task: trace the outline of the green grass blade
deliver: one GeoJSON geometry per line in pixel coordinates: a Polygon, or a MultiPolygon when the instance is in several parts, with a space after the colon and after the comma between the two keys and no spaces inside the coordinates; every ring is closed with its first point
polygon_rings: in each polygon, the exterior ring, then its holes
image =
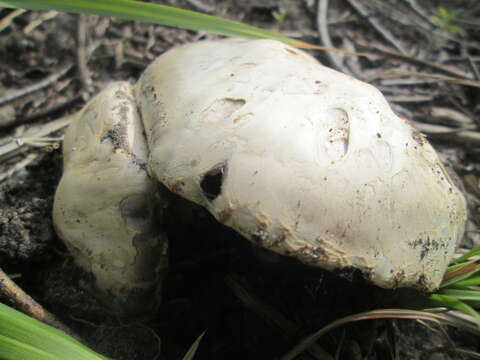
{"type": "Polygon", "coordinates": [[[54,10],[72,13],[86,13],[107,16],[112,16],[124,19],[155,23],[157,24],[194,30],[203,30],[226,36],[234,36],[252,38],[269,38],[278,40],[291,45],[303,47],[301,44],[306,44],[274,32],[251,26],[230,20],[183,9],[157,4],[131,0],[77,0],[73,1],[63,0],[0,0],[0,6],[6,7],[23,8],[33,10],[54,10]]]}
{"type": "Polygon", "coordinates": [[[439,292],[442,294],[454,297],[460,300],[469,300],[480,301],[480,291],[476,290],[451,289],[443,289],[439,292]]]}
{"type": "Polygon", "coordinates": [[[452,265],[449,265],[447,269],[447,273],[455,271],[467,266],[475,262],[471,261],[467,261],[469,262],[457,263],[453,263],[452,261],[452,265]]]}
{"type": "Polygon", "coordinates": [[[462,256],[452,261],[453,264],[462,262],[474,256],[480,255],[480,245],[473,247],[471,250],[462,256]]]}
{"type": "Polygon", "coordinates": [[[480,301],[476,300],[464,300],[464,302],[471,306],[473,308],[477,310],[480,309],[480,301]]]}
{"type": "Polygon", "coordinates": [[[206,332],[206,331],[207,330],[203,331],[195,341],[190,347],[189,349],[182,359],[183,360],[193,360],[200,344],[200,343],[206,332]]]}
{"type": "Polygon", "coordinates": [[[467,314],[471,316],[476,320],[479,327],[480,327],[480,314],[474,309],[469,305],[452,296],[441,294],[431,294],[429,298],[432,303],[436,306],[446,307],[450,309],[454,309],[462,312],[467,314]]]}
{"type": "Polygon", "coordinates": [[[0,303],[0,358],[6,358],[11,355],[12,350],[16,355],[15,360],[21,359],[38,360],[48,359],[69,360],[108,360],[107,358],[92,351],[92,350],[81,344],[66,334],[54,328],[44,324],[17,311],[5,305],[0,303]],[[31,352],[30,356],[22,356],[27,352],[31,352]]]}
{"type": "Polygon", "coordinates": [[[472,276],[462,280],[455,282],[455,287],[459,286],[463,287],[464,286],[469,286],[480,285],[480,275],[475,275],[477,276],[472,276]]]}
{"type": "Polygon", "coordinates": [[[0,335],[0,358],[3,360],[17,360],[21,359],[38,360],[60,360],[57,356],[52,355],[42,350],[10,338],[2,335],[0,335]]]}

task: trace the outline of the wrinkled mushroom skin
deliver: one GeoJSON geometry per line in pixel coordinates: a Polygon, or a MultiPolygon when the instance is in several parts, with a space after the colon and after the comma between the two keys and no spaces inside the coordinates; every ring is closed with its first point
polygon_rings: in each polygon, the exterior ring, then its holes
{"type": "Polygon", "coordinates": [[[220,41],[207,41],[181,46],[165,53],[147,68],[133,90],[125,83],[113,84],[86,105],[65,136],[65,171],[55,198],[54,219],[58,233],[67,243],[78,263],[95,275],[99,288],[118,297],[125,288],[127,294],[152,287],[158,266],[165,263],[165,238],[157,233],[152,213],[155,188],[154,178],[173,192],[206,208],[220,222],[233,228],[255,244],[278,253],[294,257],[307,264],[332,269],[351,267],[361,270],[373,283],[383,287],[413,287],[424,290],[436,289],[463,233],[466,214],[465,200],[448,176],[432,147],[410,124],[395,115],[380,92],[374,87],[323,66],[307,54],[276,41],[227,39],[220,41]],[[143,130],[149,147],[143,141],[143,130]]]}
{"type": "Polygon", "coordinates": [[[95,276],[97,286],[102,292],[102,297],[111,303],[116,312],[129,313],[148,309],[153,303],[152,296],[158,281],[158,271],[166,267],[166,239],[156,224],[155,211],[156,184],[146,173],[147,150],[139,115],[133,98],[131,85],[127,83],[117,83],[109,86],[84,107],[67,131],[64,141],[64,172],[55,196],[53,218],[58,235],[63,239],[79,265],[95,276]]]}
{"type": "Polygon", "coordinates": [[[149,171],[172,191],[207,208],[218,220],[236,230],[254,243],[278,253],[296,257],[305,263],[329,269],[348,267],[358,268],[377,285],[384,287],[408,286],[428,290],[437,288],[464,230],[466,211],[465,200],[448,176],[432,147],[412,126],[395,115],[380,92],[372,86],[320,65],[315,59],[296,49],[272,40],[250,41],[233,39],[185,45],[167,52],[148,67],[136,85],[136,95],[143,118],[150,150],[149,171]]]}

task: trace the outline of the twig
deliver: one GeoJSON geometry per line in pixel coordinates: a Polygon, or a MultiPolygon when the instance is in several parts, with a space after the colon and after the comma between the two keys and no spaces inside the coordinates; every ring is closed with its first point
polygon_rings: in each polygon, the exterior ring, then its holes
{"type": "Polygon", "coordinates": [[[39,19],[33,21],[26,26],[23,30],[24,34],[28,34],[32,32],[33,30],[44,22],[52,19],[56,17],[56,16],[60,13],[54,10],[52,10],[41,14],[39,19]]]}
{"type": "Polygon", "coordinates": [[[11,25],[12,21],[17,17],[26,12],[28,10],[22,9],[16,9],[16,10],[12,12],[0,20],[0,32],[1,32],[11,25]]]}
{"type": "Polygon", "coordinates": [[[437,24],[433,21],[430,18],[426,12],[417,4],[416,0],[404,0],[409,6],[414,11],[429,24],[432,26],[430,27],[437,27],[437,24]]]}
{"type": "Polygon", "coordinates": [[[371,24],[374,29],[386,40],[392,44],[403,56],[408,56],[408,53],[392,34],[379,22],[379,20],[369,14],[367,8],[359,2],[355,0],[347,0],[351,7],[352,7],[371,24]]]}
{"type": "MultiPolygon", "coordinates": [[[[294,323],[263,302],[254,295],[252,291],[238,281],[234,275],[228,275],[225,280],[228,286],[245,307],[259,316],[274,328],[278,329],[284,338],[289,342],[298,337],[302,330],[294,323]]],[[[327,360],[333,360],[333,357],[319,346],[315,345],[308,351],[309,358],[327,360]]]]}
{"type": "MultiPolygon", "coordinates": [[[[53,121],[48,123],[34,126],[30,128],[25,132],[24,137],[31,137],[40,138],[57,131],[65,127],[72,121],[76,114],[74,114],[53,121]]],[[[27,144],[19,142],[18,139],[12,139],[5,143],[0,142],[0,163],[27,150],[28,148],[27,144]]]]}
{"type": "Polygon", "coordinates": [[[480,80],[480,72],[472,56],[468,55],[467,58],[469,65],[474,75],[476,80],[480,80]]]}
{"type": "Polygon", "coordinates": [[[368,82],[378,79],[387,79],[403,77],[415,77],[429,79],[433,79],[439,81],[445,81],[450,82],[461,85],[475,87],[480,89],[480,81],[476,80],[470,79],[457,78],[448,76],[434,74],[430,74],[417,72],[386,72],[382,73],[378,73],[371,77],[365,80],[368,82]]]}
{"type": "Polygon", "coordinates": [[[438,70],[449,75],[457,76],[466,79],[470,79],[472,78],[471,74],[464,72],[459,69],[449,66],[439,64],[424,60],[409,56],[404,55],[395,51],[381,46],[377,46],[370,44],[357,40],[357,44],[369,48],[374,49],[378,51],[391,56],[397,58],[416,64],[422,65],[438,70]]]}
{"type": "Polygon", "coordinates": [[[25,292],[9,278],[7,274],[0,268],[0,294],[7,298],[18,309],[30,316],[44,323],[52,326],[68,334],[81,342],[83,342],[80,337],[65,325],[59,321],[56,317],[45,309],[25,292]]]}
{"type": "Polygon", "coordinates": [[[54,84],[72,68],[72,64],[63,67],[59,70],[51,75],[35,84],[25,87],[25,88],[13,91],[7,91],[6,94],[0,97],[0,106],[6,104],[15,100],[26,96],[50,86],[54,84]]]}
{"type": "Polygon", "coordinates": [[[434,99],[434,95],[414,95],[410,96],[406,95],[386,95],[385,97],[388,101],[392,102],[403,103],[411,103],[428,102],[434,99]]]}
{"type": "Polygon", "coordinates": [[[15,173],[24,168],[34,161],[39,155],[38,153],[34,153],[27,155],[24,159],[15,163],[15,165],[10,168],[5,172],[4,173],[0,173],[0,183],[4,181],[6,179],[10,177],[15,173]]]}
{"type": "Polygon", "coordinates": [[[78,71],[80,79],[83,89],[85,92],[85,100],[87,100],[91,92],[93,92],[93,83],[88,69],[87,60],[86,47],[87,25],[88,15],[84,14],[79,14],[77,17],[77,50],[76,54],[78,71]]]}
{"type": "MultiPolygon", "coordinates": [[[[332,44],[328,29],[328,19],[327,21],[328,13],[328,6],[329,0],[318,0],[317,7],[317,15],[316,19],[317,29],[319,33],[322,44],[327,47],[332,48],[335,46],[332,44]]],[[[343,64],[341,56],[336,53],[327,51],[326,54],[334,66],[339,70],[345,73],[351,75],[355,75],[343,64]]]]}
{"type": "Polygon", "coordinates": [[[414,127],[418,129],[418,130],[432,138],[439,139],[443,139],[465,145],[480,146],[480,132],[473,131],[471,130],[459,129],[441,125],[431,124],[415,121],[411,121],[414,127]]]}
{"type": "Polygon", "coordinates": [[[81,99],[81,94],[76,94],[75,96],[64,101],[55,104],[49,107],[43,108],[31,114],[16,119],[11,123],[4,126],[0,126],[0,130],[11,130],[12,128],[31,123],[38,119],[43,118],[65,109],[70,106],[75,102],[81,99]]]}

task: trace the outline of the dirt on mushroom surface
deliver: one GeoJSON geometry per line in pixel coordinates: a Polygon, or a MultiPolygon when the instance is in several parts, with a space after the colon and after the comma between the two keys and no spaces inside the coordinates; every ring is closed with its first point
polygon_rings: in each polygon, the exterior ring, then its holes
{"type": "MultiPolygon", "coordinates": [[[[135,81],[148,63],[168,49],[179,44],[216,37],[211,35],[113,19],[52,13],[24,12],[12,19],[0,34],[0,264],[26,291],[83,337],[96,350],[116,359],[179,359],[202,332],[207,331],[198,352],[198,359],[264,359],[277,358],[287,351],[305,335],[342,316],[393,304],[398,294],[368,286],[357,273],[333,274],[269,256],[254,250],[233,231],[219,226],[205,211],[190,207],[177,198],[171,206],[172,217],[166,226],[170,242],[170,268],[163,289],[163,302],[157,312],[133,319],[119,319],[108,313],[108,304],[101,304],[91,296],[90,277],[74,266],[66,250],[54,233],[51,220],[52,198],[61,173],[61,154],[57,147],[63,126],[51,127],[52,121],[79,110],[88,98],[113,80],[135,81]],[[52,127],[43,140],[28,133],[32,126],[43,130],[52,127]],[[278,313],[296,325],[286,332],[278,313]],[[18,146],[10,151],[5,150],[13,138],[18,146]],[[44,86],[34,92],[24,91],[40,83],[44,86]]],[[[416,122],[420,130],[426,132],[448,166],[452,169],[468,200],[470,215],[463,247],[467,248],[479,243],[479,198],[480,88],[446,81],[442,77],[479,80],[480,27],[474,20],[480,16],[480,7],[469,1],[343,1],[335,2],[299,0],[266,1],[172,0],[161,3],[209,12],[295,36],[300,35],[308,42],[334,45],[348,50],[373,52],[375,56],[365,58],[326,53],[314,53],[324,63],[372,83],[381,89],[397,113],[416,122]]],[[[449,330],[450,340],[442,332],[408,320],[387,320],[351,325],[324,337],[320,345],[332,355],[339,349],[341,359],[388,359],[397,351],[402,359],[457,359],[470,357],[454,347],[479,352],[478,340],[455,330],[449,330]]],[[[1,9],[0,18],[4,19],[13,12],[1,9]]]]}

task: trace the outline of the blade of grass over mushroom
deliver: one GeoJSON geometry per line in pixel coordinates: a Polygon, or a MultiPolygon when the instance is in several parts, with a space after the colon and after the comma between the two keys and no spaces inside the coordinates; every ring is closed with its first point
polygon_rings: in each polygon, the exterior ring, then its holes
{"type": "Polygon", "coordinates": [[[5,305],[0,303],[0,358],[8,360],[26,359],[35,360],[62,360],[66,359],[73,360],[108,360],[108,358],[96,353],[78,342],[66,334],[54,328],[44,324],[17,311],[5,305]]]}
{"type": "Polygon", "coordinates": [[[157,4],[131,0],[78,0],[74,1],[56,0],[0,0],[0,7],[17,8],[23,8],[33,10],[54,10],[72,13],[84,13],[108,16],[112,16],[129,20],[134,20],[193,30],[203,30],[221,35],[251,38],[268,38],[277,40],[297,47],[324,50],[341,51],[307,43],[270,31],[234,21],[183,9],[157,4]]]}

